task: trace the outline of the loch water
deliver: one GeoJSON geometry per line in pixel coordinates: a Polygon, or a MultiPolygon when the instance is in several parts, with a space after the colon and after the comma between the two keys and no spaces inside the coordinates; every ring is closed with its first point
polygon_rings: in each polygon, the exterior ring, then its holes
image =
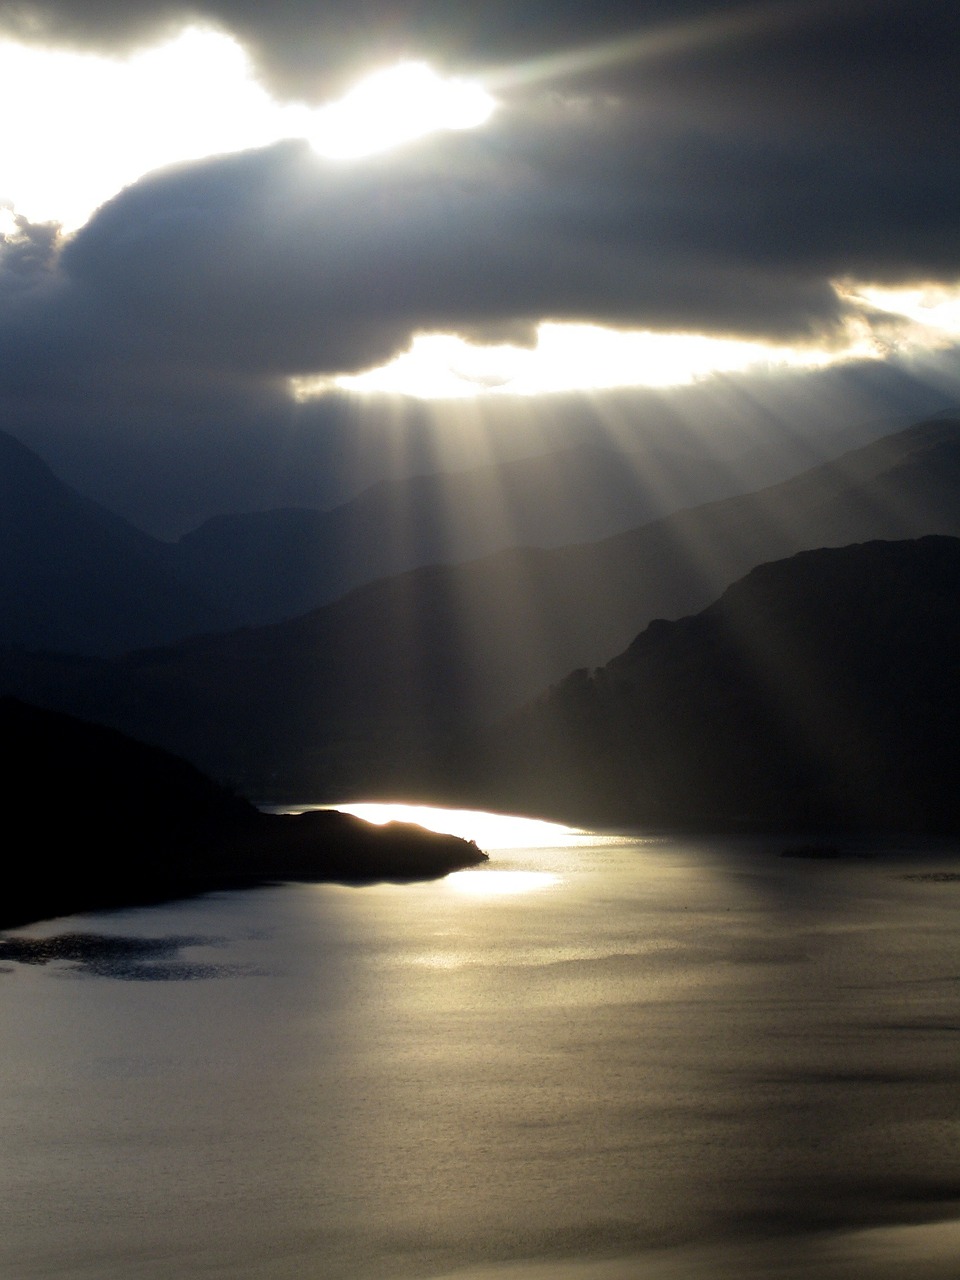
{"type": "Polygon", "coordinates": [[[490,863],[434,882],[406,885],[279,885],[128,911],[76,916],[9,932],[0,958],[0,1276],[18,1280],[432,1280],[861,1280],[953,1280],[960,1271],[960,875],[951,849],[862,846],[843,859],[782,858],[784,841],[589,834],[534,827],[486,841],[490,863]]]}

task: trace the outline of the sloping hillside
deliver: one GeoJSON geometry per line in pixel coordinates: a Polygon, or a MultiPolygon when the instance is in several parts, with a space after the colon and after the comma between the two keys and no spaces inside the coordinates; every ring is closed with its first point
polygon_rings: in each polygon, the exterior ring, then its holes
{"type": "Polygon", "coordinates": [[[203,638],[105,664],[42,660],[8,653],[0,664],[3,687],[38,702],[101,719],[176,750],[256,795],[268,788],[302,794],[331,794],[355,787],[408,785],[464,728],[493,720],[575,669],[606,663],[655,617],[678,618],[702,609],[757,564],[823,545],[960,533],[960,425],[939,420],[912,428],[775,487],[689,510],[601,542],[554,549],[512,549],[464,565],[428,567],[364,587],[313,613],[283,624],[203,638]]]}
{"type": "Polygon", "coordinates": [[[680,441],[671,449],[650,446],[629,456],[611,448],[586,445],[468,470],[383,480],[330,511],[298,508],[216,516],[176,543],[158,541],[61,482],[38,456],[8,434],[0,433],[0,643],[86,654],[115,655],[141,646],[169,643],[193,634],[269,623],[301,615],[362,584],[430,563],[452,563],[514,545],[549,545],[602,536],[698,501],[751,487],[749,480],[789,466],[787,458],[758,452],[735,462],[697,454],[680,441]]]}
{"type": "Polygon", "coordinates": [[[602,538],[700,502],[739,493],[791,469],[786,456],[757,452],[723,460],[678,441],[673,448],[649,445],[628,453],[603,445],[583,445],[472,469],[383,480],[329,511],[295,508],[216,516],[180,539],[176,549],[178,566],[203,593],[231,613],[236,625],[260,625],[292,617],[330,602],[359,585],[433,563],[453,564],[513,546],[547,547],[602,538]]]}
{"type": "Polygon", "coordinates": [[[485,797],[497,803],[516,803],[576,820],[723,827],[878,829],[939,832],[960,830],[960,792],[955,784],[960,760],[960,539],[930,537],[908,542],[877,542],[808,552],[756,568],[705,611],[679,621],[654,621],[619,657],[594,672],[577,671],[535,702],[506,719],[487,740],[485,797]]]}

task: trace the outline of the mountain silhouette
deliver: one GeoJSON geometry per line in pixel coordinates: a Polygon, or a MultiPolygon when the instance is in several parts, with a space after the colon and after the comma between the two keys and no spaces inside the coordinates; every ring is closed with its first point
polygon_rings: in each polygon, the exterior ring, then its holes
{"type": "Polygon", "coordinates": [[[220,515],[173,543],[158,540],[62,483],[39,457],[9,434],[0,435],[0,644],[90,655],[113,655],[202,633],[263,624],[298,616],[362,584],[429,563],[452,563],[515,544],[549,545],[600,536],[704,498],[748,488],[748,479],[788,468],[793,455],[775,449],[719,459],[682,444],[649,446],[628,457],[612,448],[585,445],[474,469],[383,480],[330,511],[291,509],[220,515]]]}
{"type": "Polygon", "coordinates": [[[337,811],[282,816],[262,812],[209,779],[185,760],[104,727],[8,698],[0,698],[0,740],[4,748],[3,790],[9,824],[17,813],[17,829],[9,831],[4,890],[0,903],[0,927],[6,928],[35,919],[283,879],[326,880],[406,879],[430,877],[485,860],[473,843],[396,822],[379,828],[337,811]]]}
{"type": "Polygon", "coordinates": [[[755,568],[703,612],[678,621],[653,621],[622,654],[594,672],[576,671],[539,699],[507,718],[487,738],[485,803],[516,804],[578,822],[682,826],[947,832],[960,831],[960,792],[955,784],[960,760],[960,539],[928,537],[908,542],[879,542],[812,551],[755,568]]]}
{"type": "Polygon", "coordinates": [[[699,502],[741,492],[796,468],[795,456],[784,450],[754,450],[723,459],[680,442],[669,448],[659,442],[626,454],[610,446],[583,444],[547,453],[454,472],[437,472],[381,481],[329,511],[293,508],[218,515],[182,537],[176,547],[178,569],[239,625],[260,625],[303,614],[363,584],[426,565],[460,562],[514,546],[547,547],[598,539],[699,502]]]}
{"type": "Polygon", "coordinates": [[[695,507],[604,540],[550,549],[513,548],[457,566],[433,565],[364,586],[293,621],[194,639],[106,662],[7,652],[0,656],[0,687],[35,702],[104,721],[184,755],[218,778],[230,779],[248,795],[343,795],[360,790],[409,787],[430,778],[459,736],[508,712],[573,670],[599,666],[621,651],[654,618],[676,619],[703,609],[754,566],[821,546],[960,533],[960,423],[938,419],[895,434],[780,484],[750,494],[695,507]]]}

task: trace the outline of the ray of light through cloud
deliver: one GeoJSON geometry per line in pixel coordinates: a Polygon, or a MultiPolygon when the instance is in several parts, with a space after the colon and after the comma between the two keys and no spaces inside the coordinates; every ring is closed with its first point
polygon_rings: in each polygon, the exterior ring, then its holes
{"type": "MultiPolygon", "coordinates": [[[[68,232],[82,226],[98,206],[149,171],[180,162],[264,146],[286,137],[305,138],[328,163],[359,161],[432,132],[476,128],[490,119],[498,103],[480,82],[438,73],[424,62],[409,61],[377,69],[337,101],[318,107],[279,101],[257,80],[251,60],[239,41],[222,31],[191,25],[164,42],[122,58],[45,48],[0,38],[0,111],[7,126],[0,141],[0,238],[16,239],[19,218],[60,224],[68,232]]],[[[554,321],[539,323],[533,345],[480,344],[453,333],[415,333],[406,349],[378,367],[350,374],[301,375],[290,380],[291,394],[301,401],[331,392],[461,401],[483,395],[523,397],[636,387],[670,388],[725,374],[821,368],[838,362],[942,348],[960,336],[960,287],[921,283],[897,286],[837,285],[850,310],[849,325],[828,341],[780,345],[731,337],[554,321]]],[[[645,31],[627,39],[489,73],[489,87],[511,89],[611,63],[655,58],[678,48],[734,40],[766,24],[789,24],[802,19],[805,6],[789,4],[741,8],[728,16],[645,31]]]]}
{"type": "Polygon", "coordinates": [[[749,40],[763,33],[801,26],[816,15],[816,6],[811,6],[808,0],[768,0],[758,3],[734,4],[720,10],[677,21],[645,26],[635,32],[581,47],[552,52],[493,70],[488,78],[492,86],[506,90],[518,87],[578,78],[595,72],[749,40]]]}

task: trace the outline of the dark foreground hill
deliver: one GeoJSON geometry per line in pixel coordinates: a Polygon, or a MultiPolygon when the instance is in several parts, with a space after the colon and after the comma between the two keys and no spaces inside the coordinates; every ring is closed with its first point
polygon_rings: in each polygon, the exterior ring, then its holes
{"type": "Polygon", "coordinates": [[[488,741],[484,799],[580,821],[720,828],[845,829],[953,833],[960,827],[960,539],[930,537],[910,542],[881,542],[810,552],[756,568],[704,612],[675,622],[655,621],[618,657],[595,672],[578,671],[500,725],[488,741]]]}
{"type": "Polygon", "coordinates": [[[3,880],[0,890],[0,927],[9,927],[40,918],[180,896],[212,889],[285,879],[354,881],[428,878],[484,860],[474,844],[401,823],[377,827],[336,811],[283,816],[266,814],[211,781],[184,760],[101,727],[4,697],[0,702],[0,738],[4,751],[4,808],[8,830],[3,880]]]}
{"type": "Polygon", "coordinates": [[[599,666],[621,650],[654,618],[679,618],[704,608],[755,565],[819,546],[960,532],[960,422],[941,420],[915,426],[774,487],[681,512],[601,542],[548,549],[514,548],[462,565],[428,567],[366,586],[323,608],[282,624],[205,637],[103,663],[15,652],[0,653],[0,690],[106,723],[186,756],[216,778],[231,780],[248,795],[345,795],[354,790],[405,790],[430,777],[457,735],[506,713],[577,668],[599,666]]]}

